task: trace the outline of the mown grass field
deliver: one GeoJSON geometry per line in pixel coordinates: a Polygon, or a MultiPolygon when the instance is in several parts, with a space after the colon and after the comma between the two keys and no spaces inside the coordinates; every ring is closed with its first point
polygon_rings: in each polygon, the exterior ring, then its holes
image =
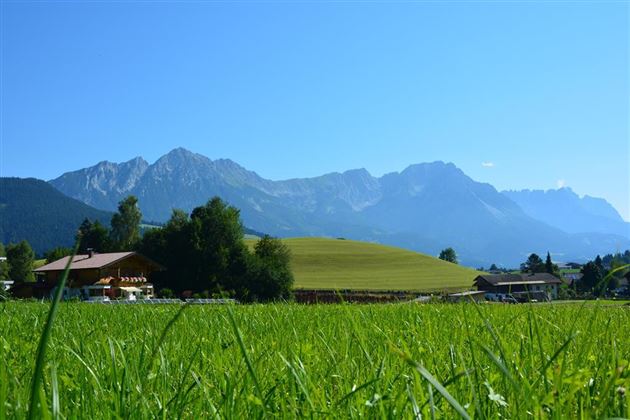
{"type": "MultiPolygon", "coordinates": [[[[471,287],[473,279],[480,273],[471,269],[446,262],[430,256],[399,248],[358,241],[317,238],[289,238],[282,241],[290,248],[292,255],[291,265],[295,278],[295,288],[312,289],[396,290],[415,291],[425,291],[449,289],[466,289],[471,287]]],[[[255,240],[249,239],[248,245],[253,246],[255,240]]]]}
{"type": "MultiPolygon", "coordinates": [[[[595,418],[630,417],[628,394],[630,387],[630,308],[586,305],[476,305],[471,304],[315,305],[190,306],[169,326],[180,308],[176,306],[114,306],[62,303],[53,329],[44,368],[43,391],[45,413],[57,418],[375,418],[551,418],[595,418]]],[[[28,410],[30,381],[39,337],[49,304],[10,302],[0,304],[0,418],[25,418],[28,410]]],[[[39,410],[34,418],[46,418],[39,410]]]]}

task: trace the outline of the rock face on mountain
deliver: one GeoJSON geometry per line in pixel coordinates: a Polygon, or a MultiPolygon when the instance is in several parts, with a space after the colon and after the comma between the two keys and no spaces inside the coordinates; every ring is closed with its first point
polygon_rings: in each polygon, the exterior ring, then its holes
{"type": "Polygon", "coordinates": [[[117,207],[118,198],[129,194],[140,180],[149,166],[148,162],[139,157],[120,164],[104,161],[92,167],[73,172],[67,173],[56,179],[53,184],[59,191],[73,191],[73,194],[66,194],[91,206],[104,209],[113,210],[117,207]]]}
{"type": "Polygon", "coordinates": [[[564,188],[546,191],[538,190],[506,191],[502,192],[521,207],[526,214],[569,233],[587,233],[594,232],[599,233],[620,234],[630,239],[630,223],[624,221],[617,211],[604,199],[587,196],[580,197],[569,188],[564,188]]]}
{"type": "Polygon", "coordinates": [[[379,178],[373,177],[364,169],[328,174],[315,178],[274,181],[267,180],[229,160],[213,160],[180,148],[172,151],[150,165],[140,158],[120,164],[102,162],[93,167],[65,174],[49,182],[66,195],[106,210],[115,210],[118,201],[130,194],[137,195],[145,220],[165,221],[174,207],[189,210],[216,195],[240,209],[245,224],[254,229],[282,237],[293,236],[340,236],[401,246],[435,255],[444,247],[453,245],[464,263],[478,265],[494,263],[512,265],[522,262],[530,252],[551,252],[575,259],[591,258],[596,253],[608,252],[623,243],[623,238],[612,234],[572,235],[533,218],[505,194],[498,193],[492,185],[475,182],[451,163],[436,162],[413,165],[400,172],[391,173],[379,178]]]}

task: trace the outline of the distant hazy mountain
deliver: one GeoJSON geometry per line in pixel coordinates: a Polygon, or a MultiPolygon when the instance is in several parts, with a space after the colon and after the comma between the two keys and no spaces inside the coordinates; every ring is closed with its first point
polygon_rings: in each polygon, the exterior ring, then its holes
{"type": "Polygon", "coordinates": [[[523,261],[528,253],[549,251],[576,259],[592,258],[595,253],[607,252],[630,244],[619,236],[595,234],[571,235],[529,216],[507,196],[496,191],[491,185],[475,182],[452,164],[437,162],[413,165],[402,171],[375,178],[363,169],[328,174],[315,178],[274,181],[267,180],[229,160],[213,160],[180,148],[172,151],[149,166],[141,157],[121,164],[102,162],[93,167],[65,174],[49,182],[63,193],[106,210],[114,210],[118,201],[129,194],[137,195],[145,219],[163,221],[169,217],[172,208],[191,209],[218,195],[240,209],[245,224],[253,229],[279,236],[340,236],[401,246],[435,255],[444,247],[453,246],[466,264],[488,264],[493,263],[515,265],[523,261]]]}
{"type": "Polygon", "coordinates": [[[570,233],[586,233],[593,232],[611,234],[618,234],[630,238],[630,223],[624,221],[617,211],[604,199],[585,196],[581,198],[569,188],[560,188],[562,189],[544,191],[538,190],[506,191],[502,192],[521,207],[525,213],[532,217],[570,233]]]}
{"type": "Polygon", "coordinates": [[[0,240],[5,244],[27,239],[38,255],[57,246],[72,246],[78,227],[86,217],[92,220],[99,220],[104,224],[108,225],[112,214],[106,211],[98,210],[61,193],[46,182],[31,178],[27,179],[13,178],[0,178],[0,240]]]}

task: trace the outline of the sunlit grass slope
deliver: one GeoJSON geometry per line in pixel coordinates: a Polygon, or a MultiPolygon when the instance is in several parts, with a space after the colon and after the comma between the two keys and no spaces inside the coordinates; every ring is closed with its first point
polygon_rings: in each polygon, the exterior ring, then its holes
{"type": "MultiPolygon", "coordinates": [[[[283,240],[292,251],[292,267],[295,277],[295,288],[308,289],[395,290],[418,291],[459,288],[470,288],[478,272],[474,270],[446,262],[430,256],[399,248],[358,241],[317,238],[290,238],[283,240]]],[[[252,246],[256,241],[248,240],[248,245],[252,246]]]]}

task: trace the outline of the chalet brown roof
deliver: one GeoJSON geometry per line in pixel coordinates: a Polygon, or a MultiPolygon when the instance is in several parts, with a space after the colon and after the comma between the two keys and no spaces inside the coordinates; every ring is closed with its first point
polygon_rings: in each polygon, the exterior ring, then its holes
{"type": "Polygon", "coordinates": [[[533,274],[503,274],[495,275],[487,274],[480,275],[475,278],[475,283],[478,284],[480,279],[481,279],[494,286],[540,284],[560,284],[563,282],[556,277],[548,273],[537,273],[533,274]]]}
{"type": "MultiPolygon", "coordinates": [[[[70,266],[70,270],[93,269],[97,269],[106,267],[112,264],[130,257],[136,255],[146,260],[158,269],[164,269],[160,265],[141,255],[134,252],[116,252],[114,253],[96,253],[91,256],[86,254],[75,255],[70,266]]],[[[67,256],[38,268],[33,271],[36,272],[40,272],[64,270],[68,262],[71,257],[67,256]]]]}

